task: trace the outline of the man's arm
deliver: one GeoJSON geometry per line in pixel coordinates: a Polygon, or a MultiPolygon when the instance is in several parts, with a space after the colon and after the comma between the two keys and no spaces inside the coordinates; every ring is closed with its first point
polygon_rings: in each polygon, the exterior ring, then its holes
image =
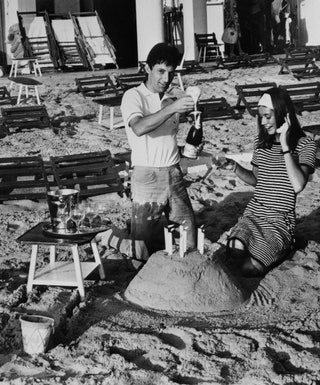
{"type": "Polygon", "coordinates": [[[167,105],[157,112],[146,116],[136,116],[131,119],[129,123],[133,131],[137,136],[141,136],[148,133],[153,131],[161,125],[171,116],[176,113],[185,113],[191,110],[194,106],[193,99],[189,96],[185,96],[178,99],[171,104],[167,105]]]}

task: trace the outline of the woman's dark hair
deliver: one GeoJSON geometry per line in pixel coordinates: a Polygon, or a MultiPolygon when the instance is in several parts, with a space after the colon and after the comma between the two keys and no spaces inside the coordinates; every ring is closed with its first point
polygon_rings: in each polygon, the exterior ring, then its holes
{"type": "MultiPolygon", "coordinates": [[[[264,92],[270,95],[274,109],[275,118],[277,127],[280,128],[285,121],[285,118],[288,114],[290,122],[290,126],[287,132],[288,144],[290,149],[293,150],[296,146],[299,139],[305,135],[297,118],[294,105],[288,93],[285,89],[278,87],[273,87],[264,92]]],[[[269,135],[261,123],[261,118],[258,114],[258,128],[259,132],[258,135],[259,140],[258,144],[258,148],[270,148],[274,140],[274,135],[269,135]]]]}
{"type": "Polygon", "coordinates": [[[165,43],[158,43],[151,49],[149,53],[146,61],[150,68],[151,70],[155,64],[159,64],[163,63],[167,65],[168,66],[173,66],[174,68],[179,64],[180,58],[180,54],[177,48],[173,46],[171,46],[165,43]]]}

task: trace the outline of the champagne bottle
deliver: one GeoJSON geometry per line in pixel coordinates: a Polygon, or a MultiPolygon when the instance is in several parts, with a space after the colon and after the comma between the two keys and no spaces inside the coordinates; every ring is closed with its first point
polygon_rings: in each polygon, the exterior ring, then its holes
{"type": "Polygon", "coordinates": [[[193,123],[191,126],[187,135],[186,142],[185,146],[183,150],[183,156],[189,158],[195,159],[198,155],[198,146],[202,143],[203,137],[203,131],[201,117],[201,112],[199,111],[193,111],[195,112],[190,113],[194,115],[193,123]]]}

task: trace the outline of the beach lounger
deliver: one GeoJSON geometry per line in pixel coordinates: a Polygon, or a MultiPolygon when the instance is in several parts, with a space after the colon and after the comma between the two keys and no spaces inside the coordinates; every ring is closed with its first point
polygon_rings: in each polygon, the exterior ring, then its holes
{"type": "Polygon", "coordinates": [[[255,54],[247,55],[246,58],[248,61],[248,65],[252,66],[253,67],[260,67],[266,65],[273,64],[277,64],[279,63],[278,60],[269,53],[258,53],[260,54],[255,54]]]}
{"type": "Polygon", "coordinates": [[[34,106],[23,106],[3,107],[1,108],[2,120],[2,131],[6,135],[21,131],[25,129],[40,128],[46,128],[51,127],[50,121],[45,105],[36,105],[34,106]]]}
{"type": "Polygon", "coordinates": [[[26,157],[12,157],[0,158],[0,202],[11,200],[17,200],[28,199],[32,200],[45,199],[49,190],[49,185],[43,161],[40,156],[28,156],[26,157]]]}
{"type": "Polygon", "coordinates": [[[73,22],[69,14],[50,14],[45,11],[45,18],[48,26],[50,26],[52,30],[52,34],[54,38],[54,44],[56,48],[56,54],[59,58],[59,65],[62,70],[81,70],[90,68],[86,55],[86,53],[77,41],[73,22]]]}
{"type": "Polygon", "coordinates": [[[116,86],[122,88],[123,92],[124,91],[130,88],[138,86],[147,78],[147,74],[144,72],[137,73],[123,74],[117,74],[115,80],[116,86]]]}
{"type": "Polygon", "coordinates": [[[83,47],[86,53],[87,58],[92,70],[103,67],[110,64],[118,68],[115,52],[116,52],[115,48],[105,31],[103,25],[97,12],[93,12],[73,13],[70,15],[73,21],[77,37],[81,42],[81,47],[83,47]]]}
{"type": "Polygon", "coordinates": [[[265,83],[260,83],[240,85],[235,85],[235,89],[236,89],[238,96],[237,102],[235,108],[238,109],[242,108],[241,103],[243,103],[243,107],[247,109],[247,110],[251,116],[257,116],[257,110],[258,102],[263,92],[272,87],[276,87],[276,83],[272,82],[267,82],[265,83]]]}
{"type": "Polygon", "coordinates": [[[26,56],[37,59],[42,71],[47,70],[53,70],[59,67],[58,57],[55,53],[56,51],[52,34],[50,28],[46,25],[44,13],[42,12],[17,12],[22,41],[26,56]]]}
{"type": "Polygon", "coordinates": [[[124,191],[124,187],[118,174],[109,149],[104,151],[78,154],[61,156],[54,156],[50,158],[53,174],[56,182],[59,188],[74,188],[80,190],[80,197],[83,198],[109,193],[116,192],[122,196],[124,191]]]}
{"type": "Polygon", "coordinates": [[[320,96],[319,98],[320,90],[320,82],[311,82],[309,83],[300,83],[285,85],[280,85],[280,87],[286,90],[289,94],[294,104],[297,113],[300,114],[304,111],[314,111],[320,109],[320,96]]]}
{"type": "Polygon", "coordinates": [[[216,58],[216,62],[217,68],[221,68],[230,70],[242,67],[250,67],[251,65],[248,56],[250,55],[237,55],[239,56],[223,57],[218,57],[216,58]]]}
{"type": "Polygon", "coordinates": [[[303,78],[308,78],[318,76],[320,76],[320,69],[316,63],[317,55],[312,48],[305,47],[300,48],[286,49],[286,54],[285,58],[279,58],[279,62],[280,66],[279,74],[290,74],[299,80],[303,78]]]}
{"type": "Polygon", "coordinates": [[[85,97],[95,97],[99,96],[108,95],[116,96],[121,90],[114,84],[109,75],[105,74],[107,75],[93,76],[80,78],[76,78],[75,80],[77,88],[77,92],[81,92],[85,97]]]}

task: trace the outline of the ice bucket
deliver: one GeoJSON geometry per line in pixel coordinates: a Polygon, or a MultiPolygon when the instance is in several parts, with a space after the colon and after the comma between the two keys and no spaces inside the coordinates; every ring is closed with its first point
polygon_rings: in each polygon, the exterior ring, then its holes
{"type": "Polygon", "coordinates": [[[50,215],[52,228],[55,230],[62,230],[67,229],[67,221],[70,216],[70,212],[74,205],[78,203],[79,195],[79,191],[75,189],[58,189],[60,190],[50,191],[47,194],[50,215]]]}

